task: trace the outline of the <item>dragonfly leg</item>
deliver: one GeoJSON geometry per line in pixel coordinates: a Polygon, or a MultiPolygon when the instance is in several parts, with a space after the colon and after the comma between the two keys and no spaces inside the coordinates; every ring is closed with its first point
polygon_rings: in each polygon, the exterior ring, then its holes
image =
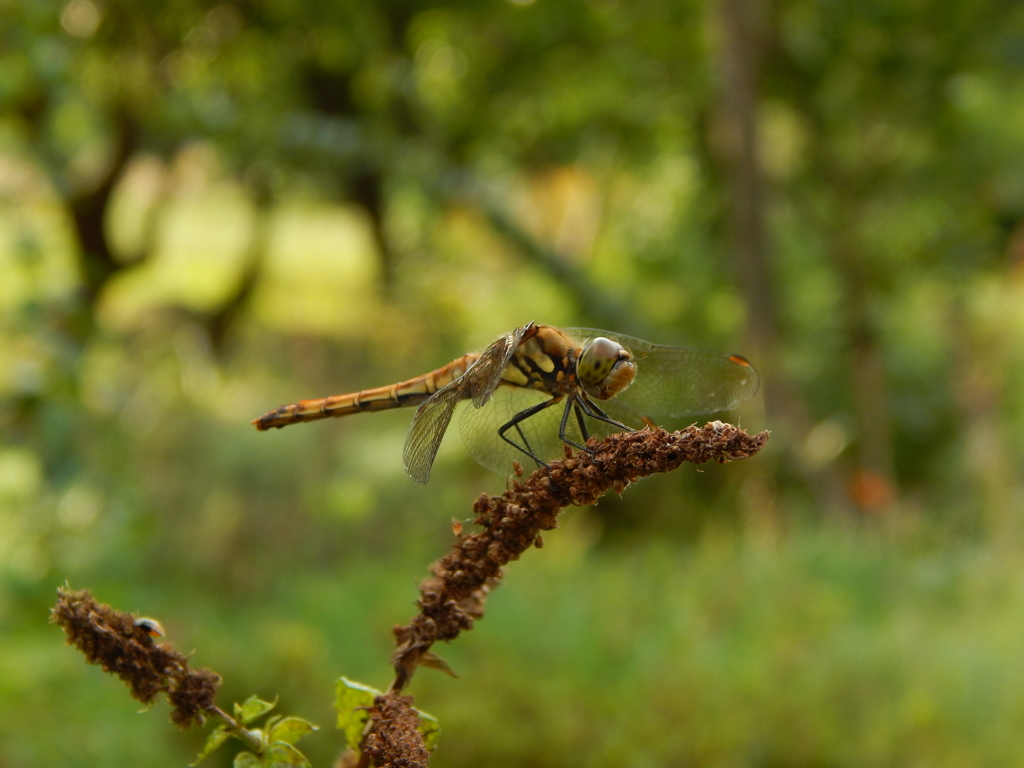
{"type": "Polygon", "coordinates": [[[584,414],[579,404],[574,402],[574,410],[578,426],[584,443],[588,442],[590,437],[588,429],[583,418],[584,414]]]}
{"type": "MultiPolygon", "coordinates": [[[[515,429],[518,435],[522,445],[526,447],[528,453],[532,456],[533,452],[532,448],[529,443],[528,439],[522,429],[520,423],[515,423],[515,429]]],[[[515,442],[511,444],[516,445],[515,442]]]]}
{"type": "MultiPolygon", "coordinates": [[[[584,412],[577,401],[572,403],[577,424],[584,442],[584,446],[577,446],[592,456],[596,453],[586,445],[590,438],[589,431],[586,425],[584,417],[584,412]]],[[[569,444],[576,445],[576,444],[568,440],[563,435],[562,439],[569,444]]],[[[566,412],[569,412],[567,407],[566,412]]]]}
{"type": "Polygon", "coordinates": [[[594,403],[583,397],[577,394],[576,399],[583,412],[590,417],[630,432],[635,431],[635,429],[625,424],[619,422],[613,419],[594,403]]]}
{"type": "Polygon", "coordinates": [[[558,396],[533,406],[517,413],[506,423],[498,429],[499,436],[508,443],[531,458],[541,467],[547,467],[546,463],[536,455],[533,451],[519,426],[520,423],[542,411],[562,401],[564,397],[558,396]],[[525,446],[519,444],[507,437],[505,433],[514,426],[525,446]]]}
{"type": "MultiPolygon", "coordinates": [[[[519,437],[522,442],[522,446],[525,446],[525,451],[538,465],[538,467],[547,467],[548,465],[537,457],[529,441],[521,427],[521,422],[515,422],[515,429],[519,437]]],[[[524,450],[517,444],[504,438],[518,449],[524,450]]]]}
{"type": "Polygon", "coordinates": [[[559,429],[559,436],[562,441],[567,444],[592,455],[595,454],[593,450],[570,439],[566,435],[569,415],[575,409],[577,413],[577,418],[580,418],[579,407],[576,403],[574,398],[566,403],[559,429]]]}

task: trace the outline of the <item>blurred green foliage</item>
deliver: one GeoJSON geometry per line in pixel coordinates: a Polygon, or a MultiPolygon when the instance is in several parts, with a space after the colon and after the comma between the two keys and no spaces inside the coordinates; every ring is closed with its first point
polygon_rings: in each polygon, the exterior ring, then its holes
{"type": "MultiPolygon", "coordinates": [[[[659,342],[738,350],[762,371],[763,394],[733,418],[774,434],[767,450],[749,462],[656,478],[582,511],[509,573],[475,632],[440,652],[463,677],[419,674],[411,691],[446,731],[436,765],[956,766],[1022,762],[1022,476],[1024,388],[1024,7],[1007,1],[717,0],[416,2],[412,1],[0,0],[0,712],[0,765],[183,765],[201,749],[204,734],[172,731],[161,710],[139,717],[117,682],[82,664],[45,618],[57,584],[91,588],[100,600],[161,619],[175,645],[224,676],[223,702],[281,696],[281,709],[326,726],[339,674],[386,688],[391,626],[409,619],[415,583],[451,541],[450,518],[467,519],[476,493],[502,489],[449,436],[426,489],[404,479],[400,451],[411,414],[398,411],[258,435],[246,422],[281,403],[390,383],[431,369],[527,321],[605,327],[659,342]]],[[[342,736],[326,727],[302,741],[315,765],[331,765],[342,736]]]]}

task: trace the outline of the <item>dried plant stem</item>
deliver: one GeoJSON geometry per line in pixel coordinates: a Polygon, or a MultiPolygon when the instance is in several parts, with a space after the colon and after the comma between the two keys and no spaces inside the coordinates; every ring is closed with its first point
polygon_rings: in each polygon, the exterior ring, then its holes
{"type": "Polygon", "coordinates": [[[542,546],[541,532],[557,527],[557,517],[566,506],[591,504],[610,489],[620,493],[632,482],[652,474],[672,470],[684,463],[729,462],[754,455],[768,442],[768,431],[752,436],[730,424],[711,422],[700,428],[693,426],[672,434],[658,428],[614,435],[588,444],[593,453],[580,452],[535,471],[524,481],[515,480],[502,496],[481,495],[474,504],[475,522],[483,530],[468,534],[457,533],[458,540],[447,555],[431,566],[432,576],[422,583],[418,603],[420,611],[407,626],[395,627],[396,649],[392,659],[396,675],[386,695],[378,698],[374,710],[391,713],[385,729],[383,715],[371,716],[365,728],[360,766],[426,766],[425,752],[413,719],[409,717],[412,697],[401,696],[419,665],[447,669],[447,665],[429,650],[435,642],[452,640],[482,617],[486,598],[502,577],[502,567],[532,546],[542,546]]]}
{"type": "MultiPolygon", "coordinates": [[[[395,627],[394,680],[385,695],[377,696],[369,712],[358,765],[385,768],[427,768],[428,759],[411,696],[402,695],[419,665],[448,670],[447,665],[429,650],[436,641],[451,641],[482,616],[487,596],[503,576],[502,567],[533,546],[542,546],[541,532],[557,527],[557,517],[566,506],[591,504],[610,489],[620,493],[638,478],[678,468],[682,463],[729,462],[756,454],[769,439],[767,431],[753,436],[729,424],[714,422],[673,433],[657,428],[621,434],[588,443],[591,453],[580,452],[537,470],[524,481],[514,480],[502,496],[481,495],[474,504],[478,533],[457,533],[457,541],[447,555],[430,567],[433,575],[420,585],[419,612],[407,626],[395,627]]],[[[51,618],[66,631],[68,642],[77,646],[90,663],[100,664],[128,684],[133,697],[148,704],[163,692],[172,705],[172,721],[183,727],[201,723],[211,714],[255,753],[263,751],[260,740],[213,702],[221,678],[210,670],[190,668],[187,658],[165,643],[155,643],[152,638],[153,623],[96,602],[89,592],[61,588],[51,618]]]]}
{"type": "Polygon", "coordinates": [[[487,596],[502,576],[502,567],[532,546],[542,544],[540,532],[556,528],[558,515],[566,506],[592,504],[609,489],[621,492],[632,482],[652,474],[672,470],[684,463],[728,462],[755,455],[768,440],[768,431],[752,436],[730,424],[711,422],[700,428],[695,426],[673,433],[658,428],[618,434],[588,444],[594,454],[581,452],[537,470],[522,482],[517,481],[501,496],[481,495],[475,503],[476,523],[484,530],[461,536],[448,554],[430,568],[433,576],[422,583],[418,603],[420,611],[407,626],[395,628],[396,648],[393,658],[396,676],[389,690],[396,693],[404,690],[419,665],[444,666],[429,650],[435,641],[451,641],[481,617],[487,596]]]}

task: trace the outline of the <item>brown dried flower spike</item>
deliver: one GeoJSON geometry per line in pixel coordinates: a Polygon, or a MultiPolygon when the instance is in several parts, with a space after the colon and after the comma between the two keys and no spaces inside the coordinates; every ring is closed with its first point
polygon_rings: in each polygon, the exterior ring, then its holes
{"type": "Polygon", "coordinates": [[[221,680],[217,674],[205,669],[191,670],[185,657],[166,643],[155,644],[153,637],[162,635],[162,627],[152,619],[139,619],[132,614],[116,611],[108,605],[98,603],[87,590],[77,591],[59,587],[57,602],[51,613],[51,621],[62,627],[67,635],[67,642],[74,645],[85,655],[88,662],[101,665],[106,672],[116,674],[130,687],[132,697],[148,705],[161,693],[167,693],[173,709],[171,716],[173,722],[182,727],[204,723],[204,713],[215,710],[214,697],[221,680]]]}
{"type": "Polygon", "coordinates": [[[714,461],[722,464],[755,455],[768,441],[768,431],[753,436],[732,425],[717,421],[671,433],[659,428],[612,435],[604,440],[588,442],[592,454],[580,452],[535,471],[524,481],[515,480],[503,496],[480,496],[475,502],[476,522],[484,530],[467,535],[457,532],[458,541],[446,556],[431,567],[433,575],[420,585],[419,612],[407,626],[395,627],[396,650],[392,658],[396,673],[391,691],[403,691],[419,665],[437,666],[438,658],[429,650],[436,641],[451,641],[481,618],[488,593],[503,575],[502,568],[532,546],[542,546],[541,532],[557,527],[557,517],[566,506],[591,504],[610,489],[620,493],[633,481],[651,474],[673,470],[685,462],[699,464],[714,461]]]}
{"type": "Polygon", "coordinates": [[[412,707],[412,696],[402,696],[396,693],[377,696],[369,713],[373,726],[365,741],[365,753],[371,758],[373,765],[383,768],[425,768],[429,763],[429,755],[419,730],[419,715],[412,707]]]}

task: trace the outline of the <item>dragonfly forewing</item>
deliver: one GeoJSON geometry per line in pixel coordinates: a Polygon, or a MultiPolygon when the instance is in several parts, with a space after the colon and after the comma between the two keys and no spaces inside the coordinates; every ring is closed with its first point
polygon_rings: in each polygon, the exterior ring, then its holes
{"type": "Polygon", "coordinates": [[[470,399],[474,407],[481,408],[487,403],[500,384],[505,367],[518,346],[520,340],[529,326],[523,326],[494,342],[487,348],[462,376],[436,392],[417,409],[406,441],[403,455],[406,472],[416,482],[423,484],[428,482],[432,465],[455,408],[463,399],[470,399]]]}
{"type": "Polygon", "coordinates": [[[474,406],[478,408],[483,406],[500,385],[507,365],[516,351],[523,336],[532,324],[516,329],[490,345],[467,373],[467,382],[474,406]]]}
{"type": "Polygon", "coordinates": [[[642,426],[644,417],[662,417],[683,418],[729,410],[752,398],[759,386],[759,376],[751,364],[742,357],[719,352],[655,344],[617,333],[592,329],[571,328],[564,330],[582,344],[599,336],[613,339],[632,353],[637,369],[635,380],[627,389],[600,405],[608,413],[633,426],[642,426]]]}

